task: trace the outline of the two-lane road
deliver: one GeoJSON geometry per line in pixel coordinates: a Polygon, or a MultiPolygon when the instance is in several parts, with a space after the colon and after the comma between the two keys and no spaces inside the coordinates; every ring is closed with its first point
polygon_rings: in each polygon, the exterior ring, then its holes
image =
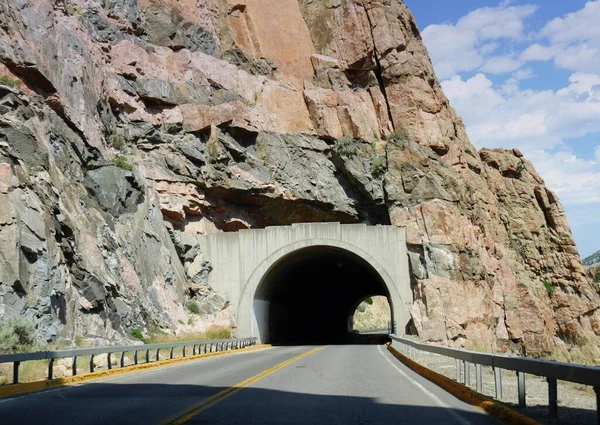
{"type": "Polygon", "coordinates": [[[497,423],[480,410],[463,403],[405,367],[379,345],[341,345],[321,347],[281,347],[204,359],[168,367],[105,379],[81,385],[62,388],[0,401],[0,424],[62,424],[238,424],[242,425],[259,424],[431,424],[476,425],[497,423]]]}

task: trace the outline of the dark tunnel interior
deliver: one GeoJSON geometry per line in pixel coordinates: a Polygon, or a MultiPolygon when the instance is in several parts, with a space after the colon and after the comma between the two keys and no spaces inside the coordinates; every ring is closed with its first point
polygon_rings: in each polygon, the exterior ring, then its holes
{"type": "Polygon", "coordinates": [[[261,331],[264,341],[275,345],[296,344],[330,344],[356,342],[356,335],[352,334],[352,318],[358,303],[367,297],[379,295],[389,297],[389,293],[384,282],[374,268],[363,259],[355,254],[339,248],[320,246],[301,249],[283,258],[266,273],[257,290],[254,302],[256,315],[258,309],[266,310],[263,321],[258,320],[261,331]]]}

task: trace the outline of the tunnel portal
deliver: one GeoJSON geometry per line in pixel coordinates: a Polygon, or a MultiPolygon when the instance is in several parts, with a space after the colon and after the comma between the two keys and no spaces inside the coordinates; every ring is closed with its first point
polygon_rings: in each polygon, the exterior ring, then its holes
{"type": "Polygon", "coordinates": [[[266,273],[255,294],[254,307],[266,315],[261,324],[268,328],[260,330],[266,342],[274,344],[325,344],[351,342],[357,337],[352,332],[352,319],[357,304],[369,296],[381,295],[389,298],[389,293],[381,276],[363,259],[357,255],[339,248],[324,246],[313,246],[292,252],[280,260],[266,273]]]}
{"type": "Polygon", "coordinates": [[[200,244],[195,264],[210,264],[212,270],[208,276],[208,285],[229,300],[232,324],[238,337],[256,337],[259,342],[279,342],[286,343],[320,341],[331,343],[347,337],[352,328],[352,317],[355,309],[362,300],[369,296],[381,295],[387,297],[391,307],[392,327],[402,335],[410,319],[409,306],[412,302],[405,229],[393,226],[368,226],[363,224],[316,223],[298,224],[217,233],[198,237],[200,244]]]}

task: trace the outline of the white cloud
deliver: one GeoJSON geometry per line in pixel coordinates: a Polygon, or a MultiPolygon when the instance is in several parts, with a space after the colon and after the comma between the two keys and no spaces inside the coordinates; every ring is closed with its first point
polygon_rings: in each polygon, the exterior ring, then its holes
{"type": "Polygon", "coordinates": [[[546,24],[546,25],[539,33],[540,37],[549,39],[554,44],[566,44],[576,42],[593,40],[600,41],[600,25],[597,24],[600,22],[600,1],[588,1],[582,10],[567,14],[563,17],[556,18],[546,24]]]}
{"type": "Polygon", "coordinates": [[[570,76],[569,80],[571,84],[567,88],[557,91],[558,95],[565,96],[573,95],[578,96],[585,95],[589,98],[600,98],[600,74],[595,74],[575,73],[570,76]]]}
{"type": "Polygon", "coordinates": [[[521,54],[520,59],[526,61],[547,61],[553,58],[556,65],[570,70],[584,72],[598,72],[600,68],[600,13],[600,1],[588,1],[583,9],[552,20],[545,25],[535,36],[539,41],[531,45],[521,54]]]}
{"type": "Polygon", "coordinates": [[[498,56],[488,59],[480,69],[483,72],[494,74],[499,74],[511,72],[515,71],[521,67],[522,62],[513,58],[506,56],[498,56]]]}
{"type": "Polygon", "coordinates": [[[530,46],[521,54],[520,59],[526,61],[547,61],[553,58],[557,54],[557,49],[552,47],[544,46],[538,43],[535,43],[530,46]]]}
{"type": "Polygon", "coordinates": [[[596,147],[595,152],[595,157],[596,161],[600,162],[600,145],[596,147]]]}
{"type": "Polygon", "coordinates": [[[521,89],[518,80],[514,78],[507,80],[506,84],[500,88],[495,88],[491,80],[482,73],[464,81],[459,75],[442,83],[443,89],[453,105],[465,121],[471,139],[478,147],[515,146],[542,149],[551,149],[562,143],[564,139],[583,137],[591,133],[600,132],[600,96],[599,76],[577,73],[571,76],[569,86],[557,91],[548,90],[540,91],[521,89]]]}
{"type": "Polygon", "coordinates": [[[532,15],[537,9],[536,5],[509,6],[509,2],[503,2],[500,6],[481,8],[474,11],[463,17],[455,24],[430,25],[421,33],[433,59],[438,76],[443,79],[451,77],[457,73],[481,69],[485,72],[499,73],[512,72],[520,66],[520,60],[509,55],[493,55],[500,47],[499,40],[509,40],[516,41],[522,39],[524,35],[524,19],[532,15]]]}
{"type": "Polygon", "coordinates": [[[600,203],[600,167],[598,163],[594,161],[589,161],[577,156],[571,152],[562,150],[555,153],[548,153],[544,151],[539,151],[525,152],[527,156],[534,164],[537,170],[543,177],[547,185],[557,192],[562,202],[572,205],[580,205],[600,203]]]}

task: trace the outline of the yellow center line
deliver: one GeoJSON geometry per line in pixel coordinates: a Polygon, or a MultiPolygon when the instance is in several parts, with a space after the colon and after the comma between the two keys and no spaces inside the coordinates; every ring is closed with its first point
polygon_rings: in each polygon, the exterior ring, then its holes
{"type": "Polygon", "coordinates": [[[326,347],[318,347],[282,362],[271,368],[265,370],[232,386],[225,389],[209,397],[162,421],[160,425],[179,425],[184,423],[206,410],[224,400],[232,396],[243,389],[261,380],[294,362],[319,351],[326,347]]]}

